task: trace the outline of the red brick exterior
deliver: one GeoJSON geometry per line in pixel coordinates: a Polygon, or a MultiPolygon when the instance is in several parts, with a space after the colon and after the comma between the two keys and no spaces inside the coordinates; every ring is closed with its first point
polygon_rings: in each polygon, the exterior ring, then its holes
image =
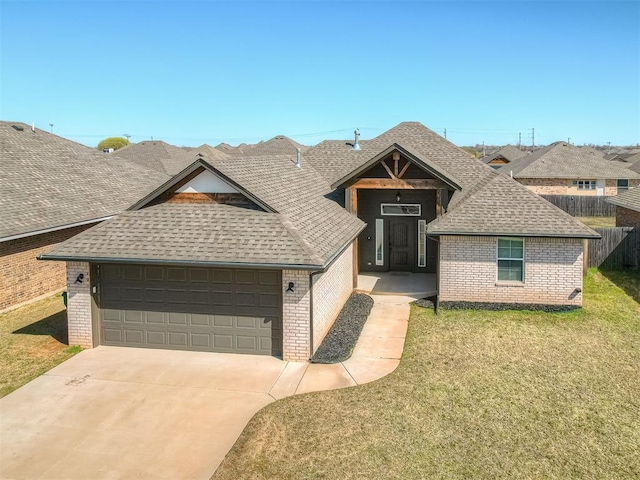
{"type": "Polygon", "coordinates": [[[94,224],[81,226],[4,242],[0,242],[0,311],[66,287],[66,269],[65,262],[47,261],[40,261],[36,259],[37,256],[49,250],[54,246],[85,230],[94,224]]]}
{"type": "Polygon", "coordinates": [[[640,227],[640,211],[631,210],[620,206],[616,206],[616,227],[640,227]]]}

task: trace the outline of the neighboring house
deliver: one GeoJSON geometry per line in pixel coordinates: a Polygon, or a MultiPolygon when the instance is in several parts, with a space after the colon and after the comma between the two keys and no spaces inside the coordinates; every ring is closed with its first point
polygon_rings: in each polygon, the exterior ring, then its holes
{"type": "Polygon", "coordinates": [[[244,155],[247,151],[255,146],[255,145],[243,143],[235,147],[232,146],[226,143],[220,143],[213,148],[230,156],[244,155]]]}
{"type": "Polygon", "coordinates": [[[0,180],[2,191],[0,198],[0,312],[62,289],[67,284],[64,265],[54,262],[38,262],[35,257],[55,245],[126,209],[142,192],[151,190],[168,179],[166,175],[145,169],[90,148],[19,122],[0,121],[0,162],[2,173],[0,180]]]}
{"type": "Polygon", "coordinates": [[[500,168],[499,171],[511,176],[535,193],[543,195],[576,195],[613,196],[630,188],[640,185],[640,174],[608,160],[565,142],[556,142],[508,164],[500,168]]]}
{"type": "Polygon", "coordinates": [[[616,205],[616,227],[635,227],[640,228],[640,188],[634,188],[630,190],[613,197],[607,199],[606,201],[615,205],[616,205]]]}
{"type": "Polygon", "coordinates": [[[244,155],[253,156],[278,155],[296,154],[298,149],[302,152],[306,151],[309,147],[300,144],[285,136],[280,135],[266,141],[260,142],[251,148],[244,151],[244,155]]]}
{"type": "Polygon", "coordinates": [[[172,176],[178,173],[188,166],[194,161],[196,153],[193,149],[187,150],[165,143],[167,142],[156,140],[144,141],[128,145],[115,151],[111,155],[124,159],[150,169],[172,176]]]}
{"type": "Polygon", "coordinates": [[[280,355],[286,360],[307,361],[319,346],[363,272],[429,272],[437,276],[439,305],[505,305],[580,307],[582,300],[582,278],[585,240],[599,235],[513,180],[481,162],[417,122],[405,122],[366,142],[325,141],[298,155],[237,156],[220,159],[201,158],[125,212],[53,248],[40,258],[67,262],[69,298],[68,312],[70,343],[90,347],[101,344],[155,348],[280,355]],[[75,281],[81,273],[84,277],[82,284],[75,281]]]}
{"type": "Polygon", "coordinates": [[[588,153],[589,153],[602,157],[604,156],[604,152],[594,147],[590,146],[581,146],[583,147],[579,147],[583,152],[588,153]]]}
{"type": "Polygon", "coordinates": [[[506,145],[495,152],[481,159],[485,163],[489,165],[493,168],[500,168],[500,166],[508,164],[528,154],[528,152],[523,152],[518,148],[514,146],[510,145],[506,145]]]}

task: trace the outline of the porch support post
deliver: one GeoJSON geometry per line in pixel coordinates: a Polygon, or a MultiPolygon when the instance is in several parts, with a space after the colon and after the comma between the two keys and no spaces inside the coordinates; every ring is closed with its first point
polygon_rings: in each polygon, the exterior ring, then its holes
{"type": "Polygon", "coordinates": [[[444,196],[446,194],[446,190],[439,188],[436,193],[436,217],[438,217],[442,216],[443,212],[444,196]]]}
{"type": "MultiPolygon", "coordinates": [[[[357,194],[358,190],[356,187],[352,186],[346,189],[346,194],[349,199],[348,206],[348,210],[353,214],[357,216],[358,208],[358,196],[357,194]]],[[[353,243],[352,252],[352,257],[353,289],[357,288],[358,278],[358,239],[356,238],[353,243]]]]}

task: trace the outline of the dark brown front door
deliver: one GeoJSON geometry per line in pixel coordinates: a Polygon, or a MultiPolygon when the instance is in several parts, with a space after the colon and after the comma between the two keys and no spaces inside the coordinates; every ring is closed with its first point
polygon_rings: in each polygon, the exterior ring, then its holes
{"type": "Polygon", "coordinates": [[[415,262],[416,243],[415,226],[416,220],[413,218],[394,218],[389,220],[389,254],[390,262],[389,267],[390,271],[413,271],[415,262]]]}

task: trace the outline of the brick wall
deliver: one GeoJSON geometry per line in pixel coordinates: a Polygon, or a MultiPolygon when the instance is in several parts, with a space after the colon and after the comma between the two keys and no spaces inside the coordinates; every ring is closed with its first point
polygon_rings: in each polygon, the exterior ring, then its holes
{"type": "Polygon", "coordinates": [[[0,243],[0,311],[47,294],[52,293],[65,287],[66,283],[64,262],[48,261],[40,261],[36,259],[37,256],[49,250],[54,246],[85,230],[94,225],[86,225],[23,238],[0,243]]]}
{"type": "Polygon", "coordinates": [[[581,306],[583,295],[575,290],[582,289],[583,245],[582,239],[525,238],[525,280],[523,284],[497,282],[497,237],[440,236],[440,288],[439,297],[441,301],[455,301],[505,303],[519,303],[581,306]]]}
{"type": "Polygon", "coordinates": [[[308,361],[310,354],[310,308],[309,271],[283,270],[282,274],[283,292],[283,360],[288,361],[308,361]],[[289,282],[294,282],[293,292],[286,292],[289,282]]]}
{"type": "Polygon", "coordinates": [[[84,262],[66,262],[68,299],[67,306],[68,330],[69,345],[79,345],[85,348],[92,348],[93,344],[91,296],[90,268],[88,263],[84,262]],[[84,276],[81,283],[75,281],[81,272],[84,276]]]}
{"type": "MultiPolygon", "coordinates": [[[[574,195],[597,196],[597,190],[579,190],[573,184],[573,180],[563,179],[518,178],[517,181],[522,184],[535,193],[541,195],[574,195]]],[[[617,184],[617,180],[613,179],[609,179],[605,181],[605,196],[614,196],[618,194],[617,184]]],[[[629,179],[629,189],[640,185],[640,179],[629,179]]]]}
{"type": "Polygon", "coordinates": [[[620,206],[616,206],[616,227],[640,227],[640,211],[631,210],[620,206]]]}
{"type": "Polygon", "coordinates": [[[313,277],[313,352],[318,348],[328,331],[335,321],[344,304],[353,291],[353,243],[343,252],[325,272],[313,277]]]}

